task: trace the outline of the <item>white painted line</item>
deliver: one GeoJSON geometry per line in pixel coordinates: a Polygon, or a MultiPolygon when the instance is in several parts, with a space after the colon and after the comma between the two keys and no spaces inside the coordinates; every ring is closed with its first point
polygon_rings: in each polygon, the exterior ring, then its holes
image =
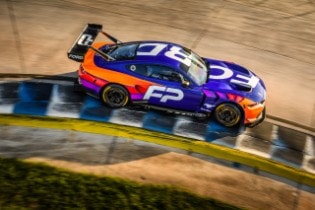
{"type": "Polygon", "coordinates": [[[193,126],[196,126],[196,123],[191,122],[187,117],[183,116],[178,116],[175,124],[173,128],[173,134],[176,135],[191,138],[205,141],[205,132],[201,133],[202,134],[196,133],[194,131],[193,126]],[[185,129],[187,130],[181,129],[182,124],[183,125],[188,123],[189,123],[192,125],[188,127],[192,128],[190,129],[185,129]]]}
{"type": "Polygon", "coordinates": [[[244,134],[248,133],[246,131],[242,134],[237,136],[235,146],[236,149],[240,149],[240,151],[242,147],[242,143],[245,138],[246,140],[247,135],[244,134]]]}
{"type": "Polygon", "coordinates": [[[315,156],[315,153],[314,148],[315,144],[313,138],[311,136],[307,136],[306,139],[304,151],[305,154],[311,156],[315,156]]]}
{"type": "Polygon", "coordinates": [[[236,140],[236,143],[235,148],[241,151],[243,151],[249,153],[266,158],[270,159],[271,157],[271,155],[267,152],[260,151],[255,149],[244,146],[242,143],[244,141],[248,138],[250,137],[246,135],[246,131],[245,133],[238,136],[236,140]]]}
{"type": "Polygon", "coordinates": [[[54,84],[53,87],[51,95],[47,109],[47,116],[61,117],[78,118],[80,117],[80,115],[79,111],[67,110],[61,111],[57,109],[56,108],[56,107],[64,105],[66,105],[60,98],[58,92],[59,85],[54,84]]]}
{"type": "Polygon", "coordinates": [[[305,154],[303,158],[302,168],[307,171],[313,173],[315,173],[315,171],[314,167],[310,167],[310,166],[309,162],[312,161],[314,162],[315,161],[315,157],[314,144],[315,144],[314,140],[311,136],[307,136],[306,139],[304,151],[304,155],[305,154]]]}
{"type": "Polygon", "coordinates": [[[129,126],[138,127],[142,127],[143,120],[136,121],[133,117],[133,119],[129,119],[123,116],[130,113],[134,111],[130,110],[122,109],[117,109],[112,112],[112,116],[110,117],[109,122],[117,124],[125,125],[129,126]]]}
{"type": "Polygon", "coordinates": [[[59,97],[58,91],[59,87],[59,85],[54,84],[52,90],[51,96],[50,99],[50,103],[60,103],[61,101],[59,97]]]}
{"type": "Polygon", "coordinates": [[[13,113],[15,104],[3,104],[1,105],[0,106],[0,113],[5,114],[11,114],[13,113]]]}
{"type": "Polygon", "coordinates": [[[311,173],[315,174],[315,170],[314,167],[309,167],[309,163],[310,161],[315,161],[314,158],[315,160],[315,157],[314,156],[304,155],[304,157],[302,165],[302,169],[303,169],[311,173]]]}
{"type": "Polygon", "coordinates": [[[53,109],[54,105],[55,105],[57,104],[52,104],[50,103],[48,107],[48,110],[46,115],[48,116],[61,117],[74,118],[78,118],[80,117],[80,113],[76,112],[72,112],[68,110],[66,111],[60,111],[53,109]]]}
{"type": "Polygon", "coordinates": [[[269,159],[271,158],[271,155],[268,153],[264,152],[249,148],[243,147],[238,150],[240,150],[244,152],[250,153],[255,155],[269,159]]]}
{"type": "Polygon", "coordinates": [[[277,125],[273,125],[271,135],[271,141],[277,140],[278,138],[278,131],[279,127],[277,125]]]}

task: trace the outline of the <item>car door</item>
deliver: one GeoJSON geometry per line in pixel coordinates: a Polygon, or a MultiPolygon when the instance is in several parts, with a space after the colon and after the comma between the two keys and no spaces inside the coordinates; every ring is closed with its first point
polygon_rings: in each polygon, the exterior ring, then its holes
{"type": "Polygon", "coordinates": [[[188,81],[185,77],[175,70],[167,66],[160,65],[142,64],[137,65],[132,65],[131,67],[135,73],[138,73],[146,77],[146,80],[150,81],[158,85],[153,85],[149,87],[146,91],[144,95],[143,100],[147,101],[149,105],[169,108],[194,112],[198,110],[203,99],[203,93],[200,87],[192,85],[193,84],[187,85],[183,84],[184,81],[188,81]]]}

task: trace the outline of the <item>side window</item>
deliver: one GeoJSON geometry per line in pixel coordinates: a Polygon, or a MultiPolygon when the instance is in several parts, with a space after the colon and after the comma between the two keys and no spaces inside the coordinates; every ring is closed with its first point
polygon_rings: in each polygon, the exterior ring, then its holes
{"type": "Polygon", "coordinates": [[[172,82],[176,82],[181,83],[181,79],[180,75],[176,71],[169,67],[160,65],[153,65],[135,64],[137,65],[132,64],[134,65],[129,65],[128,64],[127,69],[143,76],[149,77],[151,78],[163,80],[172,82]]]}
{"type": "Polygon", "coordinates": [[[137,64],[138,65],[131,64],[133,65],[129,65],[128,64],[127,69],[143,76],[148,76],[148,71],[145,65],[137,64]]]}
{"type": "Polygon", "coordinates": [[[174,70],[168,67],[159,65],[147,65],[146,67],[148,75],[148,77],[149,77],[162,80],[173,82],[181,82],[181,78],[179,74],[174,70]]]}

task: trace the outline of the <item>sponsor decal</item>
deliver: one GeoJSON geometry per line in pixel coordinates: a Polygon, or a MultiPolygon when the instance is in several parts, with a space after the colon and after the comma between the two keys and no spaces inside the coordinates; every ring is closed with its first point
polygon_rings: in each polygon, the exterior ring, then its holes
{"type": "MultiPolygon", "coordinates": [[[[210,66],[212,69],[216,69],[221,70],[221,73],[217,75],[210,75],[210,79],[220,80],[227,79],[231,79],[230,82],[232,83],[243,84],[255,88],[259,82],[259,78],[253,75],[251,76],[245,76],[240,74],[236,74],[234,77],[234,72],[230,69],[229,68],[217,65],[212,65],[210,66]]],[[[144,43],[139,45],[139,49],[138,50],[137,55],[146,56],[156,56],[164,50],[168,45],[163,43],[144,43]]],[[[182,50],[182,48],[177,46],[173,46],[163,54],[167,57],[178,61],[184,64],[189,67],[190,66],[192,61],[190,57],[190,54],[182,50]]],[[[198,60],[194,61],[198,63],[198,60]]]]}
{"type": "Polygon", "coordinates": [[[259,80],[260,79],[255,76],[254,75],[250,77],[242,75],[236,75],[236,78],[238,79],[231,79],[231,82],[234,83],[243,84],[251,86],[253,88],[255,88],[257,85],[259,81],[259,80]],[[240,79],[242,80],[239,80],[240,79]]]}
{"type": "Polygon", "coordinates": [[[217,75],[210,75],[210,77],[208,78],[216,80],[228,79],[232,78],[230,81],[231,83],[242,84],[255,88],[257,85],[259,81],[259,78],[253,75],[252,76],[248,76],[240,74],[236,74],[233,78],[234,73],[232,70],[226,67],[221,66],[217,65],[210,65],[210,68],[213,69],[217,69],[221,70],[222,73],[217,75]]]}
{"type": "Polygon", "coordinates": [[[83,60],[84,57],[81,55],[71,54],[70,53],[68,57],[71,58],[76,59],[83,60]]]}
{"type": "Polygon", "coordinates": [[[143,99],[145,100],[149,100],[151,98],[159,98],[160,100],[160,102],[165,103],[170,100],[173,101],[180,101],[183,99],[184,95],[183,91],[179,89],[163,87],[161,86],[150,86],[146,92],[143,99]]]}
{"type": "Polygon", "coordinates": [[[231,69],[224,67],[216,65],[210,65],[210,68],[213,69],[218,69],[222,71],[222,73],[218,75],[210,75],[210,77],[208,78],[213,79],[219,80],[231,78],[233,75],[233,71],[231,69]]]}

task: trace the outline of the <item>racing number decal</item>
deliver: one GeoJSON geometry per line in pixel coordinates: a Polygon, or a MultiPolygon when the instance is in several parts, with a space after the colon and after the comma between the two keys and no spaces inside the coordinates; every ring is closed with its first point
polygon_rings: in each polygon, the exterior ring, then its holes
{"type": "Polygon", "coordinates": [[[93,41],[93,36],[89,34],[82,34],[82,35],[78,41],[77,44],[80,45],[88,45],[92,44],[94,40],[93,41]]]}
{"type": "Polygon", "coordinates": [[[143,99],[146,100],[148,100],[153,97],[158,98],[160,98],[160,102],[165,103],[169,100],[178,101],[182,100],[184,96],[184,93],[179,89],[170,88],[158,86],[150,86],[146,92],[143,99]]]}
{"type": "Polygon", "coordinates": [[[159,54],[167,45],[166,44],[154,43],[145,43],[147,44],[142,44],[140,45],[138,50],[137,55],[146,56],[155,56],[159,54]],[[138,51],[142,48],[146,48],[145,47],[153,48],[149,51],[138,51]]]}
{"type": "Polygon", "coordinates": [[[166,56],[173,59],[178,61],[184,64],[189,67],[191,64],[191,59],[189,59],[189,54],[182,52],[181,53],[181,48],[176,46],[173,46],[169,51],[165,52],[165,56],[166,56]]]}
{"type": "MultiPolygon", "coordinates": [[[[137,55],[144,56],[157,56],[161,51],[167,47],[167,44],[155,43],[143,43],[145,44],[140,44],[137,54],[137,55]],[[144,49],[147,51],[140,51],[144,49]]],[[[165,52],[165,56],[178,61],[188,66],[192,65],[191,64],[191,59],[189,59],[189,54],[186,53],[181,51],[182,48],[181,48],[177,46],[172,46],[171,49],[165,52]]]]}

